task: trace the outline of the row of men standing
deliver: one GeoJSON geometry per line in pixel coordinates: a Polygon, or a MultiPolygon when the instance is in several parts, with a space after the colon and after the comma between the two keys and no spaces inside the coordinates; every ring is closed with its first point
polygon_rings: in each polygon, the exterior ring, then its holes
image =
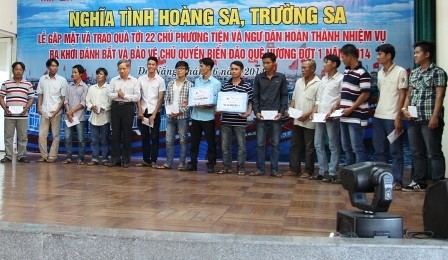
{"type": "MultiPolygon", "coordinates": [[[[85,69],[79,65],[74,66],[72,72],[73,81],[68,87],[66,80],[57,74],[58,62],[54,58],[47,61],[48,74],[40,79],[37,90],[39,98],[37,110],[41,117],[39,136],[40,162],[54,162],[57,156],[62,106],[66,109],[67,121],[72,122],[76,116],[82,123],[76,125],[79,138],[83,140],[84,129],[85,107],[92,112],[90,120],[92,145],[101,143],[103,159],[101,163],[113,166],[129,167],[133,116],[136,102],[139,127],[143,138],[143,162],[136,165],[156,167],[157,160],[161,105],[179,104],[179,113],[168,115],[167,130],[167,162],[159,168],[172,168],[173,158],[173,140],[176,129],[180,136],[181,150],[179,170],[196,170],[200,138],[204,130],[208,145],[208,172],[215,172],[216,156],[214,106],[195,106],[192,111],[191,152],[191,162],[186,163],[186,141],[188,121],[188,89],[194,85],[186,79],[189,68],[185,61],[179,61],[176,65],[177,78],[168,84],[167,91],[164,81],[157,73],[157,58],[148,58],[148,74],[136,79],[130,75],[130,63],[124,59],[117,63],[119,75],[106,84],[107,71],[101,68],[97,70],[97,84],[90,88],[80,79],[85,69]],[[112,131],[112,151],[111,162],[107,160],[107,141],[111,122],[112,131]],[[48,154],[46,140],[50,126],[54,137],[52,146],[48,154]],[[145,117],[151,126],[143,126],[145,117]]],[[[337,182],[336,174],[339,160],[339,130],[347,165],[368,160],[363,144],[363,131],[367,121],[368,103],[371,77],[358,60],[358,51],[354,45],[348,44],[341,48],[341,58],[346,68],[344,75],[336,72],[341,62],[337,56],[331,55],[324,58],[324,68],[328,74],[321,80],[315,75],[316,63],[311,60],[303,62],[302,71],[303,77],[297,81],[289,108],[297,108],[305,112],[295,120],[291,143],[290,166],[288,173],[315,180],[337,182]],[[331,156],[329,165],[325,154],[324,137],[326,133],[329,137],[331,156]],[[315,123],[311,121],[315,113],[326,113],[326,123],[315,123]],[[343,109],[340,120],[328,116],[338,108],[343,109]],[[317,155],[319,166],[319,173],[314,175],[314,148],[317,155]],[[301,172],[300,162],[303,150],[305,153],[305,171],[301,172]]],[[[428,155],[431,161],[433,182],[443,179],[445,166],[441,145],[443,122],[442,106],[446,84],[446,73],[432,62],[435,46],[428,42],[417,42],[414,47],[415,62],[421,66],[411,72],[409,90],[406,71],[393,63],[396,49],[388,43],[377,47],[378,61],[384,67],[379,73],[380,98],[373,123],[374,131],[375,161],[387,161],[390,149],[394,179],[394,189],[402,189],[403,154],[401,137],[387,147],[386,136],[392,132],[401,133],[403,117],[410,120],[408,131],[415,172],[412,183],[402,190],[425,190],[426,163],[422,163],[428,155]],[[413,119],[408,110],[409,105],[416,107],[418,115],[413,119]]],[[[254,79],[253,96],[249,98],[247,113],[235,115],[223,115],[223,123],[228,120],[242,124],[223,124],[223,169],[219,173],[231,173],[231,158],[229,150],[229,135],[235,130],[239,146],[239,152],[237,169],[239,174],[244,174],[245,153],[244,122],[253,109],[256,116],[257,134],[257,169],[248,175],[256,176],[265,174],[265,144],[267,129],[270,129],[272,151],[271,158],[271,176],[283,177],[278,168],[279,145],[281,125],[280,120],[288,111],[287,81],[284,75],[275,71],[276,56],[272,53],[265,53],[262,58],[264,71],[254,79]],[[262,110],[277,110],[274,120],[264,120],[262,110]]],[[[201,77],[196,80],[194,86],[209,85],[215,94],[227,88],[210,74],[214,64],[210,57],[200,60],[201,77]]],[[[251,87],[241,79],[242,63],[234,61],[230,70],[239,68],[240,74],[227,83],[228,91],[239,89],[251,94],[251,87]]],[[[72,163],[71,138],[73,127],[66,129],[66,143],[67,157],[62,163],[72,163]]],[[[32,102],[24,96],[21,117],[26,116],[32,102]]],[[[99,164],[99,148],[93,149],[91,165],[99,164]]],[[[84,145],[81,141],[77,163],[84,164],[84,145]]],[[[16,80],[2,84],[2,96],[7,96],[9,84],[16,80]]],[[[7,118],[12,116],[7,103],[1,98],[7,118]]],[[[25,69],[23,63],[14,63],[14,78],[17,68],[25,69]]],[[[17,160],[27,162],[22,149],[17,160]]],[[[11,160],[8,150],[4,160],[11,160]]],[[[25,95],[30,96],[29,88],[25,95]]]]}
{"type": "MultiPolygon", "coordinates": [[[[392,158],[392,173],[394,177],[393,189],[407,191],[424,191],[427,186],[426,179],[429,171],[433,182],[443,180],[445,175],[445,160],[441,147],[443,127],[443,102],[447,81],[446,72],[432,62],[436,45],[430,42],[422,41],[414,44],[414,62],[420,66],[411,72],[409,79],[405,69],[393,63],[396,48],[389,44],[384,44],[377,47],[377,60],[383,67],[378,74],[379,99],[373,120],[373,131],[374,161],[387,162],[392,158]],[[404,187],[402,182],[403,170],[403,120],[408,120],[408,134],[413,166],[412,182],[404,187]],[[388,135],[398,137],[395,141],[388,142],[388,135]],[[430,159],[430,167],[427,166],[427,159],[430,159]],[[416,114],[411,114],[409,110],[415,110],[416,114]]],[[[358,59],[358,50],[353,44],[346,44],[341,49],[341,59],[346,67],[343,76],[336,71],[340,63],[339,57],[332,55],[325,57],[324,68],[327,73],[321,81],[314,73],[316,66],[313,60],[303,62],[302,70],[303,78],[297,81],[290,107],[304,111],[303,115],[295,120],[291,142],[289,174],[296,175],[300,174],[300,165],[301,151],[305,150],[305,170],[300,177],[336,183],[340,183],[337,173],[339,158],[339,139],[345,155],[345,166],[369,160],[363,141],[364,128],[367,124],[369,108],[368,101],[371,83],[371,77],[358,59]],[[328,134],[331,154],[330,162],[328,165],[324,146],[325,134],[328,134]],[[316,112],[325,114],[325,122],[313,124],[311,121],[316,112]],[[319,172],[314,175],[314,148],[318,157],[319,172]],[[339,121],[329,116],[339,108],[343,110],[339,121]]]]}

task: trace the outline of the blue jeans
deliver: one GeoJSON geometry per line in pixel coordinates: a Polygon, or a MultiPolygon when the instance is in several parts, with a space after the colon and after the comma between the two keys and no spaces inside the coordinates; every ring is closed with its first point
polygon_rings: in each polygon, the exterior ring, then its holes
{"type": "Polygon", "coordinates": [[[238,151],[237,164],[238,170],[244,169],[247,154],[246,149],[246,143],[245,132],[246,134],[245,126],[233,126],[229,124],[221,124],[221,137],[223,158],[223,162],[224,168],[229,169],[231,168],[232,160],[232,131],[234,131],[238,145],[238,151]]]}
{"type": "Polygon", "coordinates": [[[346,157],[345,164],[350,165],[357,163],[368,161],[368,157],[364,145],[363,141],[364,131],[364,127],[357,123],[350,123],[340,122],[341,136],[341,141],[342,147],[346,157]],[[356,161],[354,160],[356,155],[356,161]]]}
{"type": "Polygon", "coordinates": [[[182,119],[171,118],[167,118],[166,125],[166,151],[167,163],[171,168],[173,163],[174,153],[174,144],[175,140],[176,130],[179,135],[179,140],[181,149],[180,150],[179,164],[185,164],[188,147],[188,118],[182,119]]]}
{"type": "Polygon", "coordinates": [[[338,119],[333,119],[324,123],[316,123],[314,142],[318,163],[319,169],[319,174],[324,175],[322,174],[328,173],[331,175],[336,175],[339,162],[340,152],[340,123],[338,119]],[[330,161],[328,165],[325,142],[326,135],[328,135],[328,141],[330,152],[330,161]]]}
{"type": "Polygon", "coordinates": [[[263,175],[265,171],[265,164],[266,154],[265,150],[266,140],[266,136],[268,129],[270,132],[270,145],[272,150],[271,152],[270,161],[271,167],[271,171],[278,172],[279,147],[280,138],[281,132],[281,121],[263,120],[256,120],[257,146],[257,161],[256,166],[259,172],[260,171],[263,175]]]}
{"type": "Polygon", "coordinates": [[[402,184],[403,168],[403,139],[402,135],[396,140],[392,143],[389,143],[387,136],[393,131],[395,131],[394,120],[383,119],[377,118],[373,118],[373,137],[372,137],[374,149],[374,161],[388,163],[389,153],[392,159],[392,173],[394,177],[394,181],[402,184]]]}
{"type": "Polygon", "coordinates": [[[99,152],[101,149],[102,160],[104,161],[108,160],[109,137],[110,131],[110,123],[106,123],[106,124],[99,126],[94,125],[90,124],[91,141],[92,155],[92,161],[99,161],[99,152]]]}
{"type": "Polygon", "coordinates": [[[73,132],[76,128],[78,139],[78,160],[84,160],[85,150],[85,143],[84,139],[85,127],[85,121],[80,121],[80,123],[74,126],[65,128],[65,144],[67,159],[72,159],[72,153],[73,155],[72,146],[72,138],[73,132]]]}
{"type": "Polygon", "coordinates": [[[435,129],[430,129],[428,126],[429,121],[410,121],[408,127],[408,135],[410,148],[412,156],[414,173],[413,180],[418,183],[425,182],[428,171],[427,166],[427,157],[431,162],[432,180],[435,181],[443,180],[445,175],[445,159],[442,150],[442,145],[441,143],[444,124],[443,120],[439,118],[439,127],[435,129]]]}

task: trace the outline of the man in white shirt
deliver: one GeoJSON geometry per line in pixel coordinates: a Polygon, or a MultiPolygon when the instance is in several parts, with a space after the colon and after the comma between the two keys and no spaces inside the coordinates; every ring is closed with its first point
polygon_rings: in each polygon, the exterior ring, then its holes
{"type": "Polygon", "coordinates": [[[393,190],[402,190],[403,160],[403,139],[401,134],[392,144],[388,141],[387,136],[393,132],[398,135],[402,133],[403,128],[401,108],[403,107],[408,86],[408,77],[405,69],[393,63],[395,55],[395,47],[389,44],[383,44],[376,48],[378,63],[384,67],[378,73],[378,79],[379,99],[373,120],[373,145],[375,150],[374,155],[374,160],[387,163],[390,154],[392,161],[392,173],[394,177],[393,190]]]}
{"type": "Polygon", "coordinates": [[[100,165],[99,156],[100,149],[102,158],[101,165],[108,165],[108,152],[110,129],[110,117],[111,101],[107,95],[109,86],[106,82],[108,71],[104,68],[98,68],[96,71],[96,75],[97,83],[89,88],[86,99],[86,104],[87,110],[91,112],[89,120],[90,122],[90,129],[92,153],[92,160],[87,165],[100,165]]]}
{"type": "Polygon", "coordinates": [[[161,120],[160,111],[164,98],[164,94],[166,90],[165,80],[157,73],[158,61],[157,57],[149,57],[147,61],[147,68],[148,70],[147,75],[142,75],[138,80],[141,93],[141,97],[139,101],[137,101],[138,117],[138,125],[141,133],[142,143],[143,162],[135,165],[138,167],[157,167],[157,162],[159,147],[159,133],[161,120]],[[149,126],[143,123],[146,118],[149,122],[149,126]]]}
{"type": "Polygon", "coordinates": [[[327,74],[323,77],[318,91],[315,111],[318,113],[322,113],[326,114],[326,120],[322,123],[316,123],[316,126],[314,142],[319,168],[319,172],[314,179],[318,180],[320,179],[324,182],[331,182],[337,179],[336,178],[340,155],[340,126],[339,118],[333,118],[329,115],[336,110],[339,106],[341,94],[341,83],[343,79],[343,75],[336,70],[340,66],[341,62],[339,57],[335,55],[327,55],[324,59],[324,69],[327,74]],[[327,158],[325,144],[327,134],[330,153],[330,160],[328,164],[327,158]]]}
{"type": "Polygon", "coordinates": [[[303,113],[301,117],[294,119],[294,124],[291,138],[290,155],[289,166],[290,170],[286,174],[297,176],[301,171],[301,160],[304,150],[305,152],[305,171],[299,176],[303,178],[311,178],[314,172],[314,143],[315,123],[311,121],[315,107],[317,91],[320,84],[320,79],[315,75],[316,65],[315,60],[307,60],[302,63],[302,75],[303,77],[297,80],[290,105],[290,108],[294,108],[302,111],[303,113]]]}
{"type": "Polygon", "coordinates": [[[36,162],[43,162],[54,163],[57,159],[59,144],[62,113],[62,108],[64,104],[64,100],[66,93],[66,89],[68,84],[66,79],[57,74],[59,63],[56,59],[52,58],[47,60],[46,65],[48,73],[40,78],[37,88],[38,99],[37,112],[41,115],[40,119],[39,134],[39,148],[41,157],[36,162]],[[53,138],[49,154],[47,148],[47,140],[50,127],[53,138]]]}
{"type": "Polygon", "coordinates": [[[112,79],[108,91],[108,96],[112,101],[111,113],[112,143],[112,149],[110,166],[121,166],[125,168],[129,167],[131,154],[132,136],[132,129],[135,112],[135,102],[140,101],[140,89],[138,81],[136,78],[130,75],[130,61],[122,59],[117,64],[119,75],[112,79]]]}

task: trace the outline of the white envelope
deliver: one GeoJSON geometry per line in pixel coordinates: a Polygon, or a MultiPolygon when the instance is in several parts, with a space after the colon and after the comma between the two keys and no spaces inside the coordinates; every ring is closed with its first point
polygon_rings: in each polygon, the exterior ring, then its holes
{"type": "Polygon", "coordinates": [[[74,126],[80,123],[79,119],[75,116],[71,119],[73,119],[73,122],[69,122],[68,118],[67,120],[66,118],[65,122],[68,128],[69,127],[74,126]]]}
{"type": "Polygon", "coordinates": [[[175,114],[179,113],[179,106],[177,105],[167,105],[166,104],[165,109],[167,115],[171,114],[175,114]]]}
{"type": "Polygon", "coordinates": [[[297,109],[293,108],[289,107],[291,108],[288,108],[288,111],[289,117],[296,119],[297,119],[302,116],[303,112],[304,111],[297,109]]]}
{"type": "Polygon", "coordinates": [[[418,117],[417,109],[416,106],[408,106],[408,112],[409,112],[411,117],[416,118],[418,117]]]}
{"type": "Polygon", "coordinates": [[[323,113],[314,113],[312,122],[316,122],[321,123],[326,122],[325,119],[325,118],[327,114],[323,113]]]}
{"type": "Polygon", "coordinates": [[[277,116],[278,112],[277,110],[262,110],[261,113],[262,117],[263,115],[264,120],[275,120],[273,119],[277,116]]]}
{"type": "Polygon", "coordinates": [[[345,109],[339,109],[335,110],[332,114],[331,112],[330,117],[341,117],[344,110],[345,109]]]}
{"type": "Polygon", "coordinates": [[[398,137],[404,132],[402,131],[397,134],[395,130],[393,130],[387,137],[387,138],[391,144],[398,139],[398,137]]]}
{"type": "Polygon", "coordinates": [[[15,115],[16,114],[21,114],[23,111],[23,106],[9,106],[9,109],[11,113],[15,115]]]}
{"type": "Polygon", "coordinates": [[[142,124],[144,124],[150,127],[153,127],[152,123],[151,125],[150,122],[149,118],[145,117],[144,117],[142,121],[142,124]]]}

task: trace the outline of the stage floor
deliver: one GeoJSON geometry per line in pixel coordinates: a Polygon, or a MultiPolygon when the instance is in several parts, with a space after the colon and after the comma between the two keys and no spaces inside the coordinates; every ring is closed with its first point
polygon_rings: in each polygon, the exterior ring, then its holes
{"type": "MultiPolygon", "coordinates": [[[[277,178],[266,176],[251,177],[247,176],[206,174],[205,163],[200,163],[198,172],[179,172],[175,170],[167,170],[133,167],[129,168],[79,165],[74,164],[66,165],[61,164],[62,154],[56,163],[37,163],[38,155],[31,153],[28,157],[32,162],[28,164],[18,163],[0,163],[0,221],[42,224],[135,229],[164,231],[197,232],[233,234],[313,236],[327,236],[336,230],[336,211],[341,210],[357,210],[351,207],[347,192],[339,185],[306,180],[288,176],[277,178]]],[[[425,193],[395,191],[393,202],[388,212],[403,216],[404,228],[413,231],[423,231],[422,207],[425,193]]],[[[247,170],[254,170],[254,164],[248,164],[247,170]]],[[[408,170],[405,174],[406,183],[410,179],[408,170]]],[[[287,164],[282,164],[281,170],[287,170],[287,164]]],[[[138,163],[138,159],[133,157],[133,163],[138,163]]],[[[222,167],[218,163],[217,170],[222,167]]]]}

